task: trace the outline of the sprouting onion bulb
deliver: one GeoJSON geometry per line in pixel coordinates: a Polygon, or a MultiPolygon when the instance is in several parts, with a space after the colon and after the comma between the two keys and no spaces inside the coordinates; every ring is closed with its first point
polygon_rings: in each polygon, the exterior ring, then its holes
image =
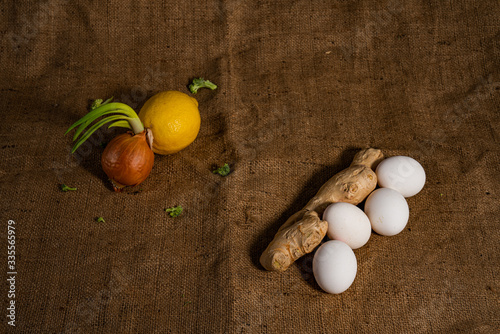
{"type": "Polygon", "coordinates": [[[104,151],[101,158],[101,164],[104,171],[107,175],[112,183],[115,191],[119,191],[126,186],[135,186],[143,182],[149,175],[152,169],[154,160],[154,154],[147,142],[146,130],[138,134],[134,134],[130,131],[126,133],[118,135],[109,142],[104,151]]]}
{"type": "Polygon", "coordinates": [[[112,103],[111,98],[102,103],[102,100],[97,100],[92,104],[91,111],[70,127],[65,134],[76,128],[77,128],[72,140],[76,142],[72,150],[72,154],[98,129],[106,124],[111,123],[107,128],[116,127],[121,127],[133,130],[119,135],[109,142],[102,155],[101,162],[103,169],[111,181],[115,191],[120,191],[126,186],[134,186],[139,184],[145,180],[149,175],[152,169],[154,160],[154,154],[151,149],[153,140],[152,132],[145,128],[134,110],[126,104],[120,103],[112,103]],[[105,117],[92,124],[95,121],[104,115],[105,117]]]}

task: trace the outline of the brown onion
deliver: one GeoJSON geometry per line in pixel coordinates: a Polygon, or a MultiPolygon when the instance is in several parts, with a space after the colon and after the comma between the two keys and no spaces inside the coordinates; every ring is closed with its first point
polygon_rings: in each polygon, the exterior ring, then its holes
{"type": "Polygon", "coordinates": [[[120,191],[126,186],[136,186],[145,180],[149,175],[152,169],[154,161],[154,154],[148,142],[152,141],[151,133],[147,128],[142,132],[134,135],[131,131],[117,136],[109,142],[102,155],[101,161],[102,167],[112,183],[115,191],[120,191]]]}
{"type": "Polygon", "coordinates": [[[129,106],[125,104],[117,102],[112,102],[112,98],[103,102],[101,99],[95,100],[92,104],[90,112],[73,124],[65,133],[77,128],[72,140],[76,142],[71,152],[73,153],[98,129],[107,123],[111,123],[107,128],[116,127],[121,127],[130,129],[134,132],[129,132],[115,137],[107,146],[102,155],[101,162],[103,169],[108,176],[112,183],[115,191],[121,191],[124,187],[137,185],[144,181],[148,176],[152,169],[154,161],[154,154],[151,149],[153,142],[153,137],[152,132],[146,129],[133,109],[129,106]],[[104,116],[106,116],[98,121],[95,121],[104,116]]]}

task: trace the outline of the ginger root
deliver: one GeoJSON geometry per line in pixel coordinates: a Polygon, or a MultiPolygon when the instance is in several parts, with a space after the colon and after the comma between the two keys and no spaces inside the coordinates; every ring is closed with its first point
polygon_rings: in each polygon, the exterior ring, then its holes
{"type": "Polygon", "coordinates": [[[320,218],[328,205],[337,202],[344,202],[356,205],[363,201],[375,188],[377,184],[377,178],[373,169],[383,158],[382,152],[377,149],[369,148],[361,151],[356,154],[350,166],[334,176],[325,183],[303,209],[292,215],[280,228],[274,238],[260,257],[260,262],[265,269],[272,271],[284,271],[296,260],[302,256],[314,250],[320,243],[326,234],[328,223],[320,218]]]}

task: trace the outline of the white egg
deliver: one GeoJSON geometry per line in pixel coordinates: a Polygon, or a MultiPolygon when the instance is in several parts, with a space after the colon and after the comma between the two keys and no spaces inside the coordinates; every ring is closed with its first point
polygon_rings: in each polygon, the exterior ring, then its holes
{"type": "Polygon", "coordinates": [[[327,236],[331,239],[343,241],[353,249],[356,249],[361,247],[367,243],[370,237],[372,228],[371,229],[370,221],[366,214],[359,208],[353,204],[340,202],[329,205],[323,213],[323,219],[328,222],[327,236]]]}
{"type": "Polygon", "coordinates": [[[377,166],[376,171],[379,186],[385,188],[390,188],[398,191],[405,197],[410,197],[415,195],[422,190],[426,179],[425,171],[419,162],[410,157],[402,156],[394,156],[384,160],[377,166]]]}
{"type": "Polygon", "coordinates": [[[379,188],[370,194],[365,203],[364,211],[370,220],[372,228],[375,232],[385,236],[392,236],[401,232],[405,227],[409,218],[409,208],[405,198],[398,191],[388,188],[379,188]]]}
{"type": "Polygon", "coordinates": [[[354,281],[357,271],[357,263],[355,255],[351,248],[344,242],[337,240],[330,240],[321,245],[316,252],[313,259],[313,271],[316,281],[321,288],[328,293],[337,294],[341,293],[348,289],[354,281]]]}

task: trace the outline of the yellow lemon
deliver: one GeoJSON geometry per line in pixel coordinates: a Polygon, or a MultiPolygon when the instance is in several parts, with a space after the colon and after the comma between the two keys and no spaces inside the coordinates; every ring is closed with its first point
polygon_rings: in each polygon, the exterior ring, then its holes
{"type": "Polygon", "coordinates": [[[140,110],[139,117],[143,123],[144,127],[150,128],[153,134],[153,146],[152,150],[156,153],[165,155],[175,153],[183,149],[192,143],[199,133],[201,120],[197,100],[184,93],[177,91],[165,91],[155,95],[148,100],[140,110]]]}

